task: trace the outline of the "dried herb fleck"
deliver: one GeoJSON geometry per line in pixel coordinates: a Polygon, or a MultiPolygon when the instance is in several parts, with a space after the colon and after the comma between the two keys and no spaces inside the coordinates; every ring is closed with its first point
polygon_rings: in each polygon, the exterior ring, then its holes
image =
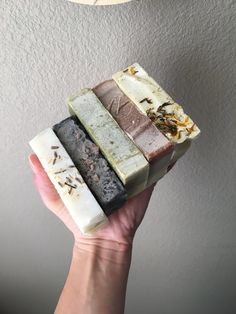
{"type": "Polygon", "coordinates": [[[66,177],[67,181],[70,183],[72,183],[72,180],[68,177],[66,177]]]}
{"type": "Polygon", "coordinates": [[[55,164],[57,160],[57,159],[61,159],[61,156],[59,155],[58,154],[55,150],[54,153],[53,165],[55,165],[55,164]]]}
{"type": "Polygon", "coordinates": [[[54,173],[54,174],[58,174],[66,172],[65,168],[64,170],[61,170],[54,173]]]}
{"type": "Polygon", "coordinates": [[[153,101],[149,98],[145,98],[139,102],[142,103],[146,101],[148,104],[153,104],[153,101]]]}
{"type": "Polygon", "coordinates": [[[65,181],[65,185],[66,185],[74,189],[78,188],[77,187],[77,185],[72,185],[66,182],[65,181]]]}
{"type": "Polygon", "coordinates": [[[79,182],[81,184],[84,182],[79,179],[81,178],[76,177],[75,180],[79,182]]]}
{"type": "Polygon", "coordinates": [[[172,105],[169,103],[166,103],[162,104],[160,107],[159,105],[158,111],[161,110],[167,106],[172,105]]]}

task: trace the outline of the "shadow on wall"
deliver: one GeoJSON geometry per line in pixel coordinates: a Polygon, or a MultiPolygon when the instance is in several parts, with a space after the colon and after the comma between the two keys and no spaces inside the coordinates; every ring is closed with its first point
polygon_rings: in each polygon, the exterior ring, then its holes
{"type": "Polygon", "coordinates": [[[232,120],[230,109],[233,109],[233,104],[227,103],[228,109],[225,105],[226,94],[229,88],[222,73],[221,65],[215,65],[211,60],[210,56],[205,52],[197,49],[177,55],[174,51],[172,56],[166,60],[166,77],[168,77],[168,89],[175,100],[180,103],[198,125],[202,132],[196,143],[200,147],[194,151],[197,155],[199,165],[206,163],[206,160],[219,161],[216,157],[219,152],[219,144],[228,143],[229,139],[230,125],[225,122],[232,120]],[[224,104],[224,112],[222,112],[222,104],[224,104]]]}

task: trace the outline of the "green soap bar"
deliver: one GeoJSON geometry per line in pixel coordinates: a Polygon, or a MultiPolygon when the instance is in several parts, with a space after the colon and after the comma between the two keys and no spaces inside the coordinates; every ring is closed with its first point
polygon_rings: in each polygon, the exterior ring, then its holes
{"type": "Polygon", "coordinates": [[[98,146],[105,157],[119,177],[125,186],[130,197],[137,194],[145,189],[147,183],[149,172],[149,164],[141,152],[133,142],[129,138],[119,126],[111,115],[96,96],[91,89],[84,89],[77,95],[69,99],[68,104],[70,113],[77,116],[93,140],[98,146]]]}

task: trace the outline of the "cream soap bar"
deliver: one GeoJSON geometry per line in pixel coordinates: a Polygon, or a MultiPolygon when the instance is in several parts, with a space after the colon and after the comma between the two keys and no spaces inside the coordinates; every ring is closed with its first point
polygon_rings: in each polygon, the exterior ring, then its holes
{"type": "Polygon", "coordinates": [[[68,154],[51,128],[49,128],[43,131],[30,141],[30,145],[35,153],[38,157],[42,165],[61,198],[78,227],[83,234],[90,234],[107,222],[107,217],[85,183],[79,172],[76,168],[68,154]]]}
{"type": "Polygon", "coordinates": [[[78,95],[72,98],[68,102],[70,113],[77,116],[87,131],[90,136],[97,145],[125,186],[129,196],[134,196],[146,188],[149,172],[149,164],[143,155],[137,147],[121,129],[118,124],[96,96],[91,89],[83,89],[78,95]]]}
{"type": "Polygon", "coordinates": [[[182,107],[176,103],[174,101],[147,73],[138,63],[135,63],[126,69],[113,75],[113,78],[122,91],[130,98],[143,113],[147,115],[158,128],[169,140],[177,143],[171,162],[175,161],[183,155],[190,146],[190,141],[200,133],[199,129],[189,116],[185,114],[182,107]]]}

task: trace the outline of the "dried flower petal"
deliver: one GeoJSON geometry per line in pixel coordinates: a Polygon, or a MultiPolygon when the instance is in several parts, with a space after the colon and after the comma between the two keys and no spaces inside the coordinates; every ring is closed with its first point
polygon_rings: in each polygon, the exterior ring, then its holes
{"type": "Polygon", "coordinates": [[[136,70],[134,66],[130,66],[129,68],[128,66],[128,72],[130,75],[134,75],[139,72],[136,70]]]}

